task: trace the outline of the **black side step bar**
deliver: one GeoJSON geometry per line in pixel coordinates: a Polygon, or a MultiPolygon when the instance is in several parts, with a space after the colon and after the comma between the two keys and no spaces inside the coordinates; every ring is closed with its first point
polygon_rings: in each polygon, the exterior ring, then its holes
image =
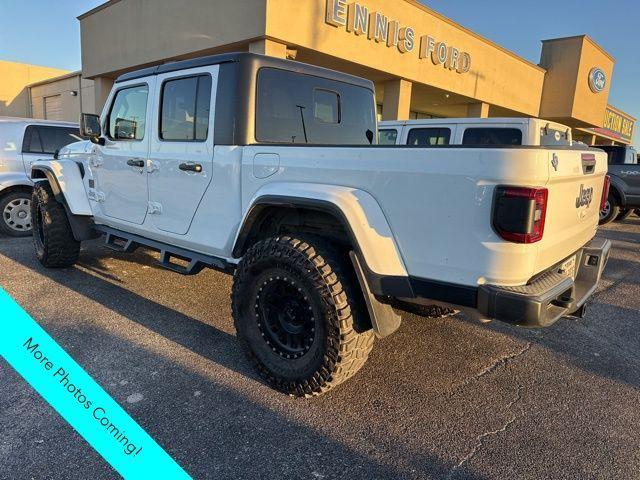
{"type": "Polygon", "coordinates": [[[221,258],[194,252],[136,235],[117,230],[103,225],[95,225],[94,229],[98,232],[105,235],[105,243],[108,248],[123,253],[132,253],[140,247],[144,247],[161,253],[158,264],[162,267],[183,275],[194,275],[199,273],[205,268],[212,268],[227,273],[232,273],[235,269],[235,265],[221,258]],[[172,259],[177,259],[187,263],[187,266],[172,262],[172,259]]]}

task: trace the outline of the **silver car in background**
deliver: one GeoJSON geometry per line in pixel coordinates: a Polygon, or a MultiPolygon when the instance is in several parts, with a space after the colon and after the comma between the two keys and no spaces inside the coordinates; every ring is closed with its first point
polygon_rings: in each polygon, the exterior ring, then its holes
{"type": "Polygon", "coordinates": [[[30,177],[31,165],[35,160],[53,158],[56,151],[68,144],[81,140],[78,125],[70,122],[52,121],[10,117],[0,117],[0,232],[13,236],[27,236],[31,234],[31,196],[33,183],[30,177]]]}

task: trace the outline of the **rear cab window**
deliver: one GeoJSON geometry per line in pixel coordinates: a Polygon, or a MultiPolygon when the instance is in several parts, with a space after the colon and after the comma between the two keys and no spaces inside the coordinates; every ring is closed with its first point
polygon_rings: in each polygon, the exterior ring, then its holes
{"type": "Polygon", "coordinates": [[[256,141],[263,143],[367,145],[376,142],[376,112],[373,92],[366,88],[315,76],[282,70],[276,68],[264,67],[258,72],[256,111],[256,141]]]}
{"type": "Polygon", "coordinates": [[[523,137],[521,129],[511,128],[489,127],[477,128],[467,128],[464,133],[462,145],[476,146],[487,145],[505,146],[506,145],[522,145],[522,139],[523,137]]]}
{"type": "Polygon", "coordinates": [[[28,125],[25,131],[22,150],[23,153],[46,154],[52,155],[57,151],[69,144],[83,140],[77,128],[69,127],[42,125],[28,125]]]}

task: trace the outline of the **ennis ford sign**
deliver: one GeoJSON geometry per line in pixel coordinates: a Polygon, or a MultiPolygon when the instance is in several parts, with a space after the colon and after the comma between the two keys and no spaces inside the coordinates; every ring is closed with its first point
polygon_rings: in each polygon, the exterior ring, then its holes
{"type": "MultiPolygon", "coordinates": [[[[415,50],[417,42],[415,29],[409,26],[402,26],[398,21],[390,19],[380,12],[370,12],[368,8],[356,2],[347,4],[347,0],[327,0],[326,23],[335,27],[344,27],[347,31],[357,35],[366,35],[369,40],[385,44],[390,48],[396,48],[402,53],[409,53],[415,50]]],[[[430,59],[436,65],[441,65],[448,69],[461,73],[469,72],[471,65],[471,56],[428,35],[424,35],[419,38],[419,59],[430,59]]]]}

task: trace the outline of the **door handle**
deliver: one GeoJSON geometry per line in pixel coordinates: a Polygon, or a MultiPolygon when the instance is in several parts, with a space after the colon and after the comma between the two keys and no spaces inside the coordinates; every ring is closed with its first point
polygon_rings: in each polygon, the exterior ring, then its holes
{"type": "Polygon", "coordinates": [[[144,160],[135,158],[134,158],[127,160],[127,165],[133,167],[143,168],[145,165],[145,164],[144,160]]]}
{"type": "Polygon", "coordinates": [[[198,173],[202,172],[202,165],[193,163],[183,163],[179,165],[179,169],[183,171],[189,171],[193,172],[198,173]]]}

